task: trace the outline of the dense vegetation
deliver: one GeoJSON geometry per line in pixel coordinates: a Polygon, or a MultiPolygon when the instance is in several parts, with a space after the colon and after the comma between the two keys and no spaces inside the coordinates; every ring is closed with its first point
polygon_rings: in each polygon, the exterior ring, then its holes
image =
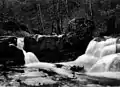
{"type": "Polygon", "coordinates": [[[119,6],[120,1],[118,0],[0,0],[0,29],[1,35],[6,34],[5,28],[6,30],[7,28],[7,34],[11,34],[11,30],[10,29],[12,25],[8,27],[4,27],[7,25],[3,24],[7,21],[10,21],[15,23],[16,25],[14,30],[12,26],[12,31],[21,30],[26,31],[25,34],[28,32],[30,33],[34,33],[49,34],[54,31],[58,34],[65,33],[68,28],[69,22],[74,18],[78,18],[83,17],[87,19],[93,20],[95,23],[95,28],[96,26],[95,32],[92,33],[95,35],[100,35],[100,31],[102,33],[106,31],[108,28],[110,31],[114,30],[115,27],[116,31],[119,31],[119,23],[120,23],[119,19],[119,15],[120,5],[119,6]]]}

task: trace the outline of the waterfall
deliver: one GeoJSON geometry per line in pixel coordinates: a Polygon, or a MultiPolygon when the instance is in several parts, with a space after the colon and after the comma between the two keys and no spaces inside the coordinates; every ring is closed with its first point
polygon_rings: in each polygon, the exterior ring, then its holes
{"type": "Polygon", "coordinates": [[[40,62],[34,53],[30,52],[27,52],[23,49],[24,45],[24,38],[18,38],[17,41],[17,48],[21,49],[23,51],[24,55],[25,65],[27,64],[36,63],[40,62]]]}
{"type": "Polygon", "coordinates": [[[94,39],[90,41],[85,52],[85,54],[92,55],[94,55],[94,53],[97,48],[96,45],[97,47],[98,42],[96,41],[94,41],[94,39]]]}
{"type": "Polygon", "coordinates": [[[94,40],[96,39],[91,40],[90,43],[89,43],[87,48],[85,54],[90,55],[92,55],[96,57],[100,58],[106,55],[112,54],[116,52],[116,40],[118,39],[114,38],[109,38],[104,41],[102,41],[98,42],[94,40]]]}
{"type": "Polygon", "coordinates": [[[64,66],[74,66],[72,65],[79,66],[84,66],[85,69],[88,70],[98,61],[103,58],[103,57],[109,55],[117,53],[116,52],[116,40],[118,39],[114,38],[107,38],[106,40],[102,40],[98,42],[99,41],[95,41],[96,38],[94,38],[94,39],[90,41],[85,52],[86,53],[82,55],[77,58],[76,60],[67,62],[57,63],[55,64],[60,64],[64,66]]]}
{"type": "Polygon", "coordinates": [[[106,46],[101,50],[100,57],[101,58],[108,55],[115,54],[116,52],[116,44],[114,44],[112,45],[106,46]]]}
{"type": "Polygon", "coordinates": [[[84,65],[86,69],[89,70],[92,66],[93,65],[98,61],[105,56],[115,54],[116,52],[116,40],[118,39],[114,38],[109,38],[104,41],[102,41],[98,42],[94,40],[96,39],[91,40],[90,43],[89,43],[87,48],[85,54],[80,56],[75,60],[77,65],[77,62],[79,64],[83,64],[83,67],[84,65]]]}
{"type": "Polygon", "coordinates": [[[27,52],[23,49],[24,45],[24,38],[18,38],[17,41],[17,48],[21,49],[23,52],[25,57],[24,58],[25,62],[25,66],[28,67],[35,68],[39,68],[43,69],[50,70],[54,67],[55,67],[55,65],[50,63],[40,62],[34,53],[30,52],[27,52]]]}
{"type": "Polygon", "coordinates": [[[95,39],[91,40],[87,47],[87,48],[85,52],[86,55],[90,55],[95,57],[100,58],[100,54],[102,49],[104,48],[105,44],[106,41],[101,41],[99,42],[94,40],[97,38],[93,38],[95,39]]]}
{"type": "Polygon", "coordinates": [[[119,57],[119,54],[113,54],[105,56],[103,58],[99,60],[90,68],[88,72],[102,72],[109,71],[111,66],[112,66],[114,60],[117,58],[119,59],[120,55],[119,57]]]}
{"type": "MultiPolygon", "coordinates": [[[[56,74],[67,76],[71,78],[73,76],[71,71],[65,70],[67,69],[57,68],[55,64],[52,63],[40,62],[34,53],[30,52],[27,52],[23,49],[24,45],[24,38],[18,38],[17,41],[17,48],[23,51],[25,63],[24,67],[25,65],[27,68],[27,69],[31,68],[29,69],[36,68],[34,69],[38,68],[42,70],[47,70],[49,74],[49,72],[51,72],[58,73],[56,74]]],[[[26,70],[25,69],[25,73],[29,73],[32,71],[26,70]]]]}
{"type": "Polygon", "coordinates": [[[39,63],[40,62],[37,57],[36,57],[34,53],[30,52],[26,52],[25,50],[22,50],[24,54],[25,58],[25,65],[28,64],[35,63],[39,63]]]}
{"type": "Polygon", "coordinates": [[[22,50],[24,46],[24,37],[20,38],[22,37],[19,38],[18,36],[17,41],[17,48],[22,50]]]}

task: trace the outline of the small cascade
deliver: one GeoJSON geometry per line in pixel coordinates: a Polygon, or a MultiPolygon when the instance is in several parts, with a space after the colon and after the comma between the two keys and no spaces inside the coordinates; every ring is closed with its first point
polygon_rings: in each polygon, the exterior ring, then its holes
{"type": "MultiPolygon", "coordinates": [[[[85,70],[89,70],[95,63],[101,59],[106,56],[111,55],[116,53],[116,40],[118,39],[114,38],[106,38],[106,40],[96,41],[96,38],[92,39],[94,40],[91,40],[87,47],[86,52],[85,50],[85,54],[82,55],[77,58],[76,60],[68,62],[57,63],[55,64],[59,64],[65,66],[71,66],[75,65],[76,66],[81,66],[79,67],[84,66],[85,70]]],[[[99,39],[98,37],[97,39],[99,39]]]]}
{"type": "Polygon", "coordinates": [[[113,54],[105,56],[94,64],[91,68],[91,70],[90,68],[88,72],[102,72],[109,71],[110,67],[115,59],[120,57],[119,54],[113,54]]]}
{"type": "Polygon", "coordinates": [[[93,55],[95,50],[95,45],[96,47],[97,43],[98,42],[94,41],[94,39],[91,41],[90,41],[85,52],[85,54],[92,55],[93,55]]]}
{"type": "Polygon", "coordinates": [[[115,54],[117,49],[116,48],[116,42],[117,38],[111,38],[107,39],[104,43],[104,47],[105,48],[101,49],[100,54],[100,58],[101,58],[108,55],[115,54]]]}
{"type": "Polygon", "coordinates": [[[115,54],[116,52],[116,44],[114,44],[112,45],[106,46],[101,50],[100,57],[101,58],[108,55],[115,54]]]}
{"type": "Polygon", "coordinates": [[[94,53],[98,53],[101,54],[97,51],[100,51],[98,50],[104,46],[102,45],[104,41],[100,42],[95,41],[95,39],[94,39],[92,40],[91,40],[87,47],[87,50],[86,48],[85,54],[82,55],[77,58],[76,60],[68,62],[57,63],[55,64],[60,64],[66,66],[71,66],[69,67],[73,66],[77,66],[82,67],[84,66],[85,70],[90,69],[94,63],[95,64],[97,61],[98,60],[99,60],[98,56],[94,53]]]}
{"type": "Polygon", "coordinates": [[[105,41],[105,46],[107,46],[111,45],[116,44],[117,38],[110,38],[105,41]]]}
{"type": "Polygon", "coordinates": [[[105,45],[105,41],[101,41],[99,42],[94,40],[97,38],[93,38],[95,39],[91,40],[87,47],[85,54],[88,55],[94,56],[95,57],[100,58],[100,54],[101,50],[104,46],[105,45]]]}
{"type": "Polygon", "coordinates": [[[95,41],[95,37],[93,40],[91,40],[86,50],[85,54],[94,56],[100,58],[107,55],[112,54],[116,52],[116,40],[118,39],[114,38],[108,38],[104,41],[100,41],[100,42],[95,41]]]}
{"type": "Polygon", "coordinates": [[[24,48],[24,37],[20,38],[17,38],[17,48],[22,49],[24,48]]]}
{"type": "Polygon", "coordinates": [[[34,53],[30,52],[25,52],[25,50],[23,50],[23,51],[25,58],[25,65],[28,64],[35,63],[39,63],[40,62],[37,57],[36,57],[34,53]]]}
{"type": "Polygon", "coordinates": [[[96,62],[97,63],[93,65],[91,69],[90,68],[88,72],[86,72],[86,75],[94,77],[99,79],[99,78],[103,79],[103,81],[101,80],[99,80],[99,83],[101,81],[104,83],[106,83],[105,81],[107,81],[108,84],[108,82],[110,79],[110,83],[113,82],[114,85],[114,83],[115,82],[111,81],[111,79],[116,80],[114,79],[119,80],[120,80],[120,53],[116,53],[118,54],[113,54],[105,56],[103,58],[96,62]],[[109,80],[104,80],[106,79],[104,78],[108,79],[109,80]]]}
{"type": "Polygon", "coordinates": [[[24,38],[18,38],[17,41],[17,48],[21,49],[23,51],[25,58],[24,57],[25,62],[25,66],[27,64],[36,63],[40,62],[37,57],[36,57],[34,53],[30,52],[27,52],[23,49],[24,45],[24,38]]]}

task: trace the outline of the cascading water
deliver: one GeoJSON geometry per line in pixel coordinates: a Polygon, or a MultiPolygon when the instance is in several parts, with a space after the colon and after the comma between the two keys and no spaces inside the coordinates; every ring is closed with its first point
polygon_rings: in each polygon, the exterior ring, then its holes
{"type": "Polygon", "coordinates": [[[101,41],[99,42],[94,40],[97,38],[94,38],[94,39],[89,42],[91,43],[89,43],[87,48],[85,52],[86,55],[90,55],[95,57],[100,58],[101,49],[103,49],[105,44],[105,41],[101,41]]]}
{"type": "Polygon", "coordinates": [[[28,67],[35,68],[39,68],[47,70],[49,70],[53,69],[53,66],[55,69],[55,65],[50,63],[40,62],[34,53],[30,52],[27,52],[23,49],[24,45],[24,38],[18,38],[17,41],[17,47],[23,51],[25,57],[24,58],[25,62],[25,66],[28,67]]]}
{"type": "MultiPolygon", "coordinates": [[[[106,46],[102,49],[102,53],[100,53],[105,56],[100,57],[102,58],[96,62],[88,71],[87,73],[86,71],[86,75],[91,76],[97,78],[97,77],[99,78],[100,76],[101,80],[103,78],[107,78],[107,83],[109,80],[110,79],[115,79],[113,80],[118,79],[116,80],[120,79],[120,53],[116,53],[116,50],[119,50],[120,46],[117,42],[116,44],[116,39],[113,39],[113,38],[105,43],[108,45],[104,45],[106,46]],[[109,54],[108,55],[104,55],[105,54],[109,54]],[[117,49],[116,47],[117,44],[117,49]]],[[[105,83],[105,82],[106,81],[102,82],[105,83]]],[[[111,80],[110,82],[112,82],[111,80]]]]}
{"type": "Polygon", "coordinates": [[[25,58],[24,56],[25,64],[25,65],[33,63],[39,63],[40,62],[37,57],[36,57],[34,53],[30,52],[27,52],[23,49],[24,45],[24,38],[18,38],[17,41],[17,48],[21,49],[23,51],[25,58]]]}
{"type": "Polygon", "coordinates": [[[88,70],[99,60],[105,56],[112,54],[115,54],[116,52],[116,40],[118,39],[114,38],[107,38],[104,40],[98,41],[94,40],[97,38],[94,38],[94,39],[89,42],[91,43],[89,43],[87,48],[85,52],[86,53],[82,55],[77,58],[76,60],[68,62],[56,63],[59,64],[66,66],[74,66],[72,65],[79,66],[84,66],[85,69],[88,70]]]}
{"type": "Polygon", "coordinates": [[[108,69],[113,60],[117,57],[119,56],[116,54],[110,54],[112,55],[108,55],[104,57],[95,63],[91,68],[91,70],[90,68],[88,72],[103,72],[108,71],[108,69]]]}
{"type": "Polygon", "coordinates": [[[108,55],[115,54],[116,52],[116,44],[111,44],[113,45],[106,46],[101,50],[100,54],[100,58],[101,58],[108,55]]]}
{"type": "Polygon", "coordinates": [[[110,82],[111,84],[115,84],[116,86],[116,81],[117,79],[119,84],[120,76],[120,53],[115,53],[117,54],[113,54],[105,56],[103,58],[96,62],[96,65],[95,63],[87,73],[86,71],[86,75],[94,77],[97,79],[98,77],[98,79],[100,78],[104,81],[99,80],[100,83],[106,83],[110,82]],[[105,79],[106,77],[106,81],[105,79]],[[112,82],[111,80],[112,78],[112,82]]]}
{"type": "MultiPolygon", "coordinates": [[[[57,73],[61,75],[66,75],[64,76],[72,77],[72,76],[71,72],[70,72],[66,70],[67,69],[57,68],[55,64],[43,62],[40,62],[36,56],[35,57],[34,53],[30,52],[27,52],[23,49],[24,45],[24,38],[18,38],[17,41],[17,48],[21,49],[23,51],[25,58],[24,57],[25,61],[25,66],[31,69],[33,68],[37,68],[41,69],[46,70],[49,72],[52,72],[50,71],[57,73]]],[[[26,74],[31,73],[31,72],[25,70],[25,72],[28,73],[26,74]]]]}
{"type": "Polygon", "coordinates": [[[116,42],[117,38],[111,38],[107,39],[104,43],[104,47],[101,49],[100,54],[100,58],[101,58],[108,55],[115,54],[116,52],[116,42]]]}
{"type": "Polygon", "coordinates": [[[94,41],[94,39],[90,41],[85,52],[85,54],[92,55],[94,55],[94,51],[96,50],[95,45],[96,47],[97,43],[98,42],[94,41]]]}
{"type": "MultiPolygon", "coordinates": [[[[80,67],[84,66],[84,67],[87,71],[99,60],[104,56],[106,56],[112,53],[115,53],[116,39],[112,38],[109,38],[103,41],[98,42],[93,39],[94,40],[91,40],[86,50],[85,54],[84,54],[80,56],[74,61],[59,63],[56,64],[60,64],[66,66],[74,66],[72,65],[80,66],[80,67]]],[[[25,65],[26,67],[39,68],[44,69],[50,71],[52,70],[53,71],[59,73],[57,72],[58,70],[58,69],[55,64],[49,63],[40,62],[36,56],[31,52],[27,52],[23,49],[24,43],[24,38],[18,38],[18,48],[22,50],[23,50],[23,52],[25,56],[25,65]]]]}
{"type": "Polygon", "coordinates": [[[26,52],[24,49],[23,51],[25,58],[25,65],[33,63],[39,63],[40,62],[36,56],[34,56],[36,55],[31,52],[26,52]]]}
{"type": "Polygon", "coordinates": [[[92,55],[96,57],[100,58],[107,55],[112,54],[116,52],[116,40],[118,39],[114,38],[109,38],[104,41],[99,41],[101,42],[93,41],[96,39],[94,39],[91,41],[90,42],[86,50],[85,54],[90,55],[92,55]]]}
{"type": "Polygon", "coordinates": [[[100,45],[98,43],[100,42],[94,41],[94,39],[89,42],[91,43],[89,43],[87,48],[85,54],[82,55],[77,58],[76,60],[68,62],[58,63],[56,64],[60,64],[66,66],[74,66],[72,65],[83,67],[83,65],[86,70],[92,67],[92,66],[99,58],[95,56],[95,51],[99,50],[97,49],[102,45],[98,46],[100,45]]]}
{"type": "Polygon", "coordinates": [[[99,58],[101,49],[104,47],[104,41],[99,42],[95,41],[96,37],[95,39],[91,40],[87,47],[86,51],[84,52],[86,53],[78,57],[75,61],[67,62],[60,63],[58,64],[62,64],[66,66],[68,65],[69,66],[73,65],[82,66],[86,66],[84,67],[89,69],[99,58]]]}

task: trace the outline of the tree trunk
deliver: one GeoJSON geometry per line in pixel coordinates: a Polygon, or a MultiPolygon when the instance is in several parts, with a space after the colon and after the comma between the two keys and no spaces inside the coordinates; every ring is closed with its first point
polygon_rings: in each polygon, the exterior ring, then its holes
{"type": "Polygon", "coordinates": [[[63,31],[63,23],[62,16],[61,14],[60,21],[60,32],[61,30],[60,35],[63,31]]]}
{"type": "Polygon", "coordinates": [[[55,21],[52,21],[52,33],[57,33],[56,30],[55,21]]]}
{"type": "Polygon", "coordinates": [[[58,0],[57,3],[57,21],[56,19],[57,25],[57,34],[61,34],[61,30],[60,21],[60,0],[58,0]]]}
{"type": "MultiPolygon", "coordinates": [[[[52,21],[52,33],[57,33],[56,29],[57,27],[56,28],[57,21],[56,23],[56,18],[53,18],[52,21]]],[[[55,0],[52,0],[53,8],[53,14],[56,15],[56,5],[55,0]]]]}
{"type": "Polygon", "coordinates": [[[65,0],[65,3],[66,7],[65,5],[66,9],[66,14],[67,18],[71,18],[70,17],[68,13],[69,12],[68,5],[68,0],[65,0]]]}
{"type": "Polygon", "coordinates": [[[93,20],[93,15],[92,4],[92,0],[89,0],[89,5],[90,15],[90,19],[93,20]]]}
{"type": "Polygon", "coordinates": [[[31,20],[27,19],[28,26],[27,24],[27,26],[29,33],[32,33],[32,28],[31,24],[32,26],[31,20]]]}
{"type": "Polygon", "coordinates": [[[61,34],[60,25],[60,19],[58,19],[56,20],[57,24],[57,28],[56,32],[57,34],[61,34]]]}
{"type": "Polygon", "coordinates": [[[44,26],[42,15],[41,8],[40,4],[38,4],[38,10],[39,8],[38,17],[38,23],[39,25],[38,26],[39,32],[43,34],[44,26]],[[42,25],[42,30],[41,28],[42,25]],[[41,25],[41,26],[40,27],[40,25],[41,25]]]}
{"type": "Polygon", "coordinates": [[[93,18],[93,14],[92,5],[92,1],[90,0],[85,0],[84,4],[85,3],[86,18],[92,20],[93,18]]]}
{"type": "Polygon", "coordinates": [[[66,12],[68,16],[68,0],[66,0],[66,5],[65,3],[66,7],[66,12]]]}

